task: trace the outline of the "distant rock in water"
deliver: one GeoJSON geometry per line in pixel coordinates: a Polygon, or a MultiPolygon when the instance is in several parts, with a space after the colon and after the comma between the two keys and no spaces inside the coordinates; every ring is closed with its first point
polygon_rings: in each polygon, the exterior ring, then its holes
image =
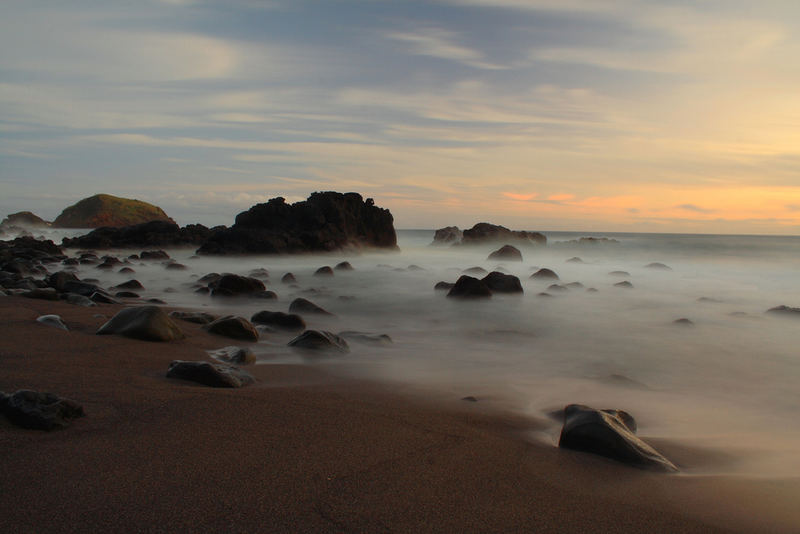
{"type": "Polygon", "coordinates": [[[462,275],[448,292],[447,297],[464,299],[487,298],[491,297],[492,293],[488,285],[483,281],[467,275],[462,275]]]}
{"type": "Polygon", "coordinates": [[[781,315],[790,316],[800,317],[800,308],[794,307],[790,307],[785,305],[781,305],[768,309],[766,313],[777,314],[781,315]]]}
{"type": "Polygon", "coordinates": [[[173,222],[161,208],[145,202],[133,199],[127,199],[105,194],[98,194],[80,201],[64,210],[53,222],[53,226],[61,228],[98,228],[107,226],[114,227],[121,227],[134,225],[152,221],[164,221],[173,222]]]}
{"type": "Polygon", "coordinates": [[[559,280],[559,276],[555,272],[550,269],[546,268],[542,268],[532,274],[530,278],[534,279],[555,280],[559,280]]]}
{"type": "Polygon", "coordinates": [[[524,261],[521,252],[516,247],[509,245],[505,245],[498,250],[491,252],[487,258],[489,260],[497,260],[520,261],[524,261]]]}
{"type": "Polygon", "coordinates": [[[5,228],[15,226],[19,227],[36,228],[48,227],[52,224],[46,221],[29,211],[22,211],[10,214],[0,222],[0,228],[5,228]]]}
{"type": "Polygon", "coordinates": [[[370,247],[392,249],[397,249],[397,239],[390,210],[377,207],[372,199],[364,199],[357,193],[316,192],[305,201],[289,204],[281,197],[254,206],[238,215],[233,226],[215,233],[197,250],[198,254],[267,254],[341,250],[345,249],[370,247]]]}
{"type": "Polygon", "coordinates": [[[557,247],[562,246],[568,247],[575,246],[609,245],[609,244],[613,245],[621,243],[617,240],[612,238],[602,237],[581,237],[581,238],[565,241],[554,242],[552,245],[557,247]]]}
{"type": "Polygon", "coordinates": [[[672,268],[662,263],[657,262],[653,262],[648,264],[644,266],[646,268],[660,270],[670,271],[673,269],[672,268]]]}
{"type": "Polygon", "coordinates": [[[121,227],[106,227],[98,228],[85,235],[73,238],[64,238],[62,246],[70,248],[98,248],[105,249],[112,248],[195,246],[202,243],[211,235],[212,231],[206,227],[198,224],[188,225],[182,228],[171,221],[152,221],[145,223],[121,227]]]}
{"type": "Polygon", "coordinates": [[[465,245],[502,241],[528,245],[545,245],[547,241],[546,237],[542,234],[538,232],[520,231],[514,231],[502,226],[485,223],[478,223],[471,228],[463,231],[463,235],[461,243],[465,245]]]}
{"type": "Polygon", "coordinates": [[[430,245],[450,245],[460,243],[464,234],[457,226],[449,226],[447,227],[436,230],[433,241],[430,245]]]}

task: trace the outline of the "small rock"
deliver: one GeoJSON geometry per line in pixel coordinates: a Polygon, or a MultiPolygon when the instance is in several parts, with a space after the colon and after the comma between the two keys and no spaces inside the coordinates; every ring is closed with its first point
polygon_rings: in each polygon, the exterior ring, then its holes
{"type": "Polygon", "coordinates": [[[166,376],[170,378],[176,378],[195,382],[213,387],[239,388],[254,383],[256,378],[234,366],[223,364],[198,361],[187,361],[175,360],[170,363],[166,376]]]}
{"type": "Polygon", "coordinates": [[[546,268],[541,268],[534,273],[529,277],[532,279],[559,280],[559,276],[555,272],[550,269],[546,268]]]}
{"type": "Polygon", "coordinates": [[[694,326],[694,324],[690,319],[686,318],[680,318],[673,321],[673,324],[681,326],[694,326]]]}
{"type": "Polygon", "coordinates": [[[269,300],[277,300],[278,296],[274,291],[268,290],[257,292],[250,295],[250,298],[264,299],[269,300]]]}
{"type": "Polygon", "coordinates": [[[490,253],[487,259],[490,260],[524,261],[521,252],[515,247],[507,244],[497,250],[490,253]]]}
{"type": "Polygon", "coordinates": [[[464,270],[462,272],[463,274],[476,275],[484,275],[488,274],[488,271],[479,266],[475,266],[464,270]]]}
{"type": "Polygon", "coordinates": [[[472,396],[465,396],[467,397],[463,397],[461,400],[469,402],[478,402],[478,400],[476,397],[472,396]]]}
{"type": "Polygon", "coordinates": [[[117,285],[113,287],[117,289],[121,289],[140,290],[145,288],[137,279],[132,279],[117,285]]]}
{"type": "Polygon", "coordinates": [[[69,399],[59,397],[51,393],[39,392],[28,390],[20,390],[6,397],[1,410],[13,424],[25,428],[43,430],[52,430],[67,427],[75,419],[85,415],[82,406],[76,402],[69,399]]]}
{"type": "Polygon", "coordinates": [[[170,262],[165,265],[166,270],[187,270],[187,267],[183,264],[175,262],[170,262]]]}
{"type": "Polygon", "coordinates": [[[89,307],[93,307],[98,305],[89,298],[85,296],[74,293],[62,293],[62,299],[71,304],[80,306],[89,307]]]}
{"type": "Polygon", "coordinates": [[[566,286],[558,284],[550,284],[552,285],[548,286],[547,291],[556,292],[565,292],[569,290],[566,286]]]}
{"type": "Polygon", "coordinates": [[[36,321],[46,325],[55,327],[65,331],[70,331],[59,315],[51,314],[47,315],[43,315],[37,318],[36,321]]]}
{"type": "Polygon", "coordinates": [[[220,349],[209,351],[208,352],[211,356],[218,359],[229,363],[242,365],[253,364],[257,361],[254,353],[249,347],[227,346],[220,349]]]}
{"type": "Polygon", "coordinates": [[[293,314],[288,314],[281,312],[274,312],[265,310],[258,312],[251,317],[251,322],[271,326],[285,330],[294,331],[304,330],[306,326],[305,322],[299,315],[293,314]]]}
{"type": "Polygon", "coordinates": [[[566,260],[567,263],[584,263],[584,261],[579,257],[573,257],[566,260]]]}
{"type": "Polygon", "coordinates": [[[338,334],[338,336],[347,340],[369,345],[378,346],[385,346],[393,344],[391,337],[386,334],[377,334],[355,331],[343,331],[338,334]]]}
{"type": "Polygon", "coordinates": [[[306,313],[328,315],[332,315],[331,313],[304,298],[297,298],[289,305],[289,312],[302,314],[306,313]]]}
{"type": "Polygon", "coordinates": [[[119,304],[120,302],[102,291],[98,291],[91,294],[89,298],[93,301],[97,303],[114,304],[119,304]]]}
{"type": "Polygon", "coordinates": [[[281,282],[285,284],[292,284],[297,282],[296,277],[291,272],[287,272],[289,273],[284,274],[281,279],[281,282]]]}
{"type": "Polygon", "coordinates": [[[122,291],[115,293],[114,297],[117,298],[140,298],[140,296],[136,293],[129,291],[122,291]]]}
{"type": "Polygon", "coordinates": [[[618,270],[616,271],[612,271],[607,274],[611,276],[626,277],[630,276],[630,273],[629,273],[625,271],[618,270]]]}
{"type": "Polygon", "coordinates": [[[344,261],[339,263],[334,267],[335,270],[344,271],[350,271],[354,270],[353,266],[348,262],[344,261]]]}
{"type": "Polygon", "coordinates": [[[672,270],[672,268],[662,263],[657,262],[653,262],[648,264],[644,266],[645,268],[670,271],[672,270]]]}
{"type": "Polygon", "coordinates": [[[28,298],[34,299],[56,301],[59,300],[59,294],[57,290],[53,288],[37,288],[35,289],[29,290],[21,294],[21,296],[28,298]]]}
{"type": "Polygon", "coordinates": [[[614,284],[615,287],[626,288],[632,288],[634,287],[632,283],[628,281],[622,281],[614,284]]]}
{"type": "Polygon", "coordinates": [[[448,290],[448,291],[456,284],[450,282],[441,281],[437,283],[436,283],[434,287],[435,290],[448,290]]]}
{"type": "Polygon", "coordinates": [[[779,314],[789,316],[796,316],[800,317],[800,308],[794,307],[790,307],[785,305],[781,305],[768,309],[766,313],[779,314]]]}
{"type": "Polygon", "coordinates": [[[330,332],[313,330],[307,330],[290,341],[287,345],[299,349],[304,349],[318,351],[330,351],[344,353],[348,353],[350,350],[346,341],[342,338],[330,332]]]}
{"type": "Polygon", "coordinates": [[[138,257],[142,260],[167,260],[171,258],[165,251],[161,250],[152,250],[150,251],[143,251],[138,257]]]}
{"type": "Polygon", "coordinates": [[[314,276],[333,276],[334,274],[332,268],[328,266],[323,266],[325,267],[321,267],[314,272],[314,276]]]}
{"type": "Polygon", "coordinates": [[[259,333],[249,321],[241,317],[231,315],[220,318],[202,327],[209,332],[221,336],[247,341],[258,341],[259,337],[259,333]]]}

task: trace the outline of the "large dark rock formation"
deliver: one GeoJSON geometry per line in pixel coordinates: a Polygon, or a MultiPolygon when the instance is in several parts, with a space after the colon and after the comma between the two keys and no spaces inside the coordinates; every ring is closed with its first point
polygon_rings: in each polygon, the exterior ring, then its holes
{"type": "Polygon", "coordinates": [[[29,211],[22,211],[10,214],[0,222],[0,227],[5,228],[14,226],[19,227],[36,228],[47,227],[52,224],[29,211]]]}
{"type": "Polygon", "coordinates": [[[104,227],[98,228],[85,235],[73,238],[65,238],[62,243],[63,247],[78,248],[96,248],[100,249],[117,248],[160,247],[196,246],[204,242],[211,235],[213,230],[199,224],[188,225],[182,228],[171,221],[153,221],[144,223],[121,227],[104,227]]]}
{"type": "Polygon", "coordinates": [[[463,231],[462,244],[466,245],[473,244],[481,244],[489,242],[499,242],[514,243],[528,245],[545,245],[547,241],[545,236],[539,232],[519,231],[514,231],[502,226],[485,223],[478,223],[471,228],[463,231]]]}
{"type": "Polygon", "coordinates": [[[173,222],[161,208],[145,202],[133,199],[127,199],[105,194],[98,194],[80,201],[64,210],[53,222],[53,226],[63,228],[98,228],[107,226],[120,227],[135,225],[151,221],[166,221],[173,222]]]}
{"type": "Polygon", "coordinates": [[[388,210],[376,207],[371,198],[364,201],[358,193],[318,192],[313,194],[305,201],[289,204],[281,197],[254,206],[238,215],[232,227],[216,232],[197,250],[198,254],[258,254],[330,251],[352,248],[372,247],[396,249],[397,243],[392,214],[388,210]]]}
{"type": "Polygon", "coordinates": [[[513,275],[502,273],[494,270],[481,280],[492,292],[505,293],[524,293],[519,278],[513,275]]]}
{"type": "Polygon", "coordinates": [[[666,472],[674,472],[678,470],[675,465],[635,435],[636,427],[635,420],[626,412],[619,410],[597,410],[583,405],[573,404],[567,406],[564,411],[565,418],[559,441],[559,447],[589,452],[618,460],[637,467],[666,472]]]}

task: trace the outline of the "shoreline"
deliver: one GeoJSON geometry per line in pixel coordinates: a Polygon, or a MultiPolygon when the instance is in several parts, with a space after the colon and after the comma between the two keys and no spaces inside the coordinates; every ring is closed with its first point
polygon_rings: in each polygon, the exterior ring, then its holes
{"type": "MultiPolygon", "coordinates": [[[[156,343],[94,334],[98,326],[123,306],[113,304],[83,309],[66,303],[4,296],[0,300],[0,389],[8,393],[25,388],[56,393],[83,404],[87,415],[66,429],[50,433],[16,428],[0,416],[0,449],[5,465],[0,475],[0,525],[9,531],[79,532],[92,530],[157,532],[178,531],[272,531],[372,532],[376,531],[695,532],[796,532],[800,527],[800,513],[795,504],[800,494],[800,479],[756,479],[730,476],[662,475],[640,471],[593,455],[558,449],[525,436],[542,428],[542,422],[516,415],[488,402],[471,403],[397,386],[335,376],[314,365],[275,364],[246,366],[259,382],[243,389],[214,389],[164,377],[172,359],[210,359],[204,351],[239,342],[211,335],[195,324],[179,322],[188,338],[178,342],[156,343]],[[37,315],[59,313],[72,331],[66,332],[34,322],[37,315]]],[[[662,452],[700,461],[702,453],[664,441],[662,452]]]]}

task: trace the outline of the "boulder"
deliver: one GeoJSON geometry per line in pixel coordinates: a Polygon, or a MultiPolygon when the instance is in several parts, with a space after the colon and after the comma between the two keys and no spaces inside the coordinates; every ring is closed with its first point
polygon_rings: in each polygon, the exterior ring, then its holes
{"type": "Polygon", "coordinates": [[[358,249],[367,247],[397,249],[397,240],[391,213],[387,210],[375,206],[372,199],[364,200],[358,193],[316,192],[304,201],[288,205],[283,197],[274,198],[265,203],[256,205],[237,215],[234,226],[216,232],[208,238],[198,250],[198,254],[271,254],[358,249]]]}
{"type": "Polygon", "coordinates": [[[466,275],[462,275],[448,292],[447,297],[466,299],[479,298],[489,298],[492,294],[490,289],[482,280],[466,275]]]}
{"type": "Polygon", "coordinates": [[[46,278],[47,284],[51,287],[61,292],[65,291],[65,286],[66,282],[71,281],[79,281],[78,277],[73,273],[65,271],[60,271],[53,273],[46,278]]]}
{"type": "Polygon", "coordinates": [[[332,315],[332,314],[308,300],[304,298],[297,298],[292,301],[289,307],[289,312],[300,314],[311,314],[332,315]]]}
{"type": "Polygon", "coordinates": [[[139,259],[145,261],[149,260],[152,261],[160,261],[169,260],[170,258],[169,254],[161,249],[155,250],[142,251],[139,255],[139,259]]]}
{"type": "Polygon", "coordinates": [[[221,317],[202,327],[210,333],[230,338],[246,341],[258,341],[260,335],[251,322],[241,317],[229,315],[221,317]]]}
{"type": "Polygon", "coordinates": [[[297,282],[296,277],[291,272],[287,272],[289,273],[284,274],[281,279],[281,282],[285,284],[293,284],[297,282]]]}
{"type": "Polygon", "coordinates": [[[105,335],[114,334],[141,340],[152,341],[171,341],[185,338],[184,334],[178,325],[158,306],[128,307],[120,311],[97,330],[96,335],[105,335]]]}
{"type": "Polygon", "coordinates": [[[538,232],[520,231],[514,231],[502,226],[485,223],[478,223],[470,229],[463,231],[463,235],[461,243],[465,245],[476,244],[481,244],[491,242],[512,242],[524,245],[545,245],[547,241],[546,237],[542,234],[538,232]]]}
{"type": "Polygon", "coordinates": [[[489,288],[491,292],[506,293],[524,293],[519,278],[513,275],[502,273],[494,270],[481,280],[489,288]]]}
{"type": "Polygon", "coordinates": [[[132,279],[115,286],[113,287],[116,289],[137,290],[144,289],[144,287],[137,279],[132,279]]]}
{"type": "Polygon", "coordinates": [[[217,319],[217,317],[208,313],[202,312],[192,312],[175,310],[169,313],[169,317],[197,324],[205,325],[210,323],[217,319]]]}
{"type": "Polygon", "coordinates": [[[70,330],[68,328],[59,315],[53,314],[48,314],[37,317],[36,321],[46,325],[54,327],[66,331],[70,330]]]}
{"type": "Polygon", "coordinates": [[[490,253],[487,259],[490,260],[520,261],[524,261],[521,252],[516,247],[509,245],[504,245],[503,247],[490,253]]]}
{"type": "Polygon", "coordinates": [[[227,346],[220,349],[210,351],[206,351],[214,358],[230,363],[240,365],[254,364],[257,361],[254,353],[249,347],[227,346]]]}
{"type": "Polygon", "coordinates": [[[220,276],[218,279],[208,284],[211,291],[211,296],[217,296],[230,297],[250,294],[260,292],[265,290],[265,284],[259,279],[227,273],[220,276]]]}
{"type": "Polygon", "coordinates": [[[350,350],[346,341],[342,338],[328,331],[307,330],[290,341],[287,345],[295,348],[316,351],[327,351],[343,353],[348,353],[350,350]]]}
{"type": "Polygon", "coordinates": [[[288,314],[281,312],[276,312],[264,310],[256,313],[251,317],[251,322],[270,326],[281,329],[291,331],[305,330],[306,324],[302,317],[296,314],[288,314]]]}
{"type": "Polygon", "coordinates": [[[435,290],[445,290],[450,291],[448,290],[452,289],[455,284],[449,282],[441,281],[437,283],[436,283],[434,287],[435,290]]]}
{"type": "Polygon", "coordinates": [[[85,235],[72,238],[64,238],[62,246],[70,248],[99,248],[108,249],[115,248],[196,246],[202,243],[214,232],[201,224],[189,225],[182,228],[170,221],[152,221],[131,226],[115,227],[101,227],[94,230],[85,235]]]}
{"type": "Polygon", "coordinates": [[[250,294],[251,298],[271,300],[275,300],[279,297],[274,291],[266,290],[250,294]]]}
{"type": "Polygon", "coordinates": [[[584,405],[572,404],[564,408],[564,422],[559,441],[559,447],[593,453],[620,461],[627,464],[646,469],[665,472],[678,472],[677,467],[671,462],[635,435],[636,427],[635,422],[629,414],[620,410],[597,410],[584,405]]]}
{"type": "Polygon", "coordinates": [[[354,270],[353,266],[348,262],[346,260],[335,265],[334,269],[340,271],[350,271],[354,270]]]}
{"type": "Polygon", "coordinates": [[[256,378],[234,366],[224,364],[199,361],[189,361],[175,360],[170,363],[166,376],[170,378],[182,379],[213,387],[239,388],[254,383],[256,378]]]}
{"type": "Polygon", "coordinates": [[[531,279],[555,280],[559,280],[559,276],[555,272],[550,269],[546,268],[541,268],[531,275],[531,279]]]}
{"type": "Polygon", "coordinates": [[[79,306],[88,307],[94,307],[98,305],[96,303],[86,296],[81,295],[74,293],[62,293],[61,298],[70,304],[79,306]]]}
{"type": "Polygon", "coordinates": [[[464,234],[457,226],[447,226],[449,227],[441,228],[436,230],[431,245],[450,245],[460,243],[464,234]]]}
{"type": "Polygon", "coordinates": [[[25,428],[43,430],[52,430],[67,427],[74,419],[84,416],[83,406],[74,401],[60,397],[54,394],[29,390],[20,390],[5,398],[2,404],[2,410],[5,415],[13,424],[25,428]]]}
{"type": "Polygon", "coordinates": [[[161,208],[142,201],[117,197],[105,194],[99,194],[84,199],[66,209],[53,221],[53,226],[61,228],[82,228],[121,227],[154,221],[172,221],[161,208]]]}
{"type": "Polygon", "coordinates": [[[314,276],[332,276],[335,274],[330,266],[324,266],[319,268],[314,272],[314,276]]]}

